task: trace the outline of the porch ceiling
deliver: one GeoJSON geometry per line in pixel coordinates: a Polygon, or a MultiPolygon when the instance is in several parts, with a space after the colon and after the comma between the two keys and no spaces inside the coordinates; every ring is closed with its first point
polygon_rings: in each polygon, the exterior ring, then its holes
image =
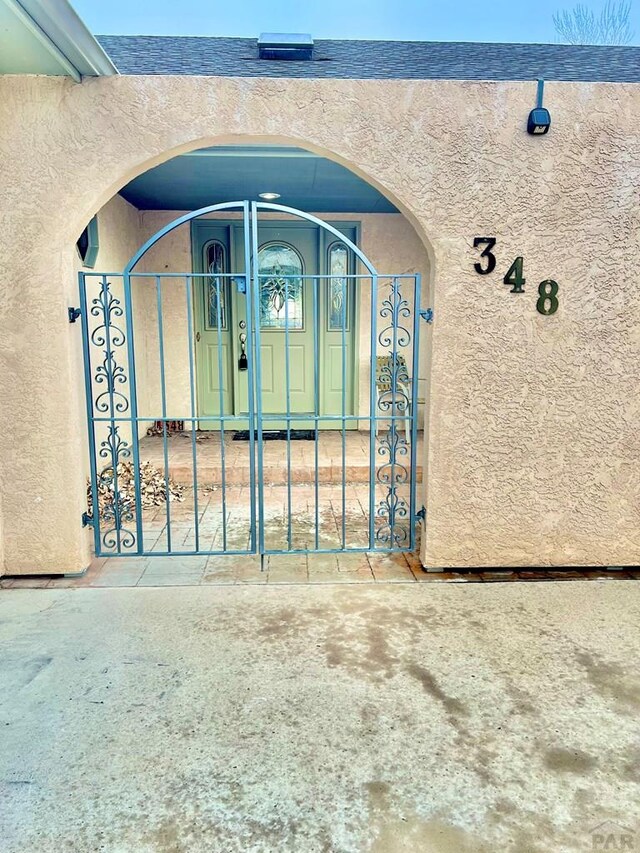
{"type": "Polygon", "coordinates": [[[177,157],[146,172],[128,184],[120,194],[138,209],[192,210],[212,204],[245,199],[257,199],[261,192],[276,192],[281,195],[277,202],[303,210],[317,212],[387,213],[397,211],[394,205],[373,187],[340,165],[300,148],[273,146],[220,146],[196,151],[177,157]]]}

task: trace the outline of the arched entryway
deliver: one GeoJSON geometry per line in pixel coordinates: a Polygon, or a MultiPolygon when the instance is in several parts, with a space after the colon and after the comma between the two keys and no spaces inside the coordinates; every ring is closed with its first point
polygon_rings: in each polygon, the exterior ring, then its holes
{"type": "MultiPolygon", "coordinates": [[[[380,269],[422,272],[424,285],[434,279],[435,256],[424,234],[437,232],[438,214],[427,220],[407,189],[409,185],[388,156],[394,123],[384,109],[376,121],[380,134],[373,140],[354,130],[351,110],[314,122],[312,109],[301,109],[296,99],[285,98],[279,116],[250,117],[246,109],[253,96],[247,97],[246,82],[229,93],[229,107],[236,96],[238,109],[214,111],[200,109],[211,86],[206,82],[199,97],[188,100],[189,121],[185,121],[186,100],[167,92],[162,123],[130,121],[140,111],[135,89],[122,77],[108,94],[109,112],[98,111],[92,86],[76,87],[65,94],[65,110],[52,112],[52,134],[21,137],[13,150],[23,150],[7,167],[15,176],[15,184],[30,188],[12,201],[12,215],[7,222],[4,273],[8,281],[20,281],[20,324],[4,323],[3,335],[11,361],[1,381],[5,401],[4,434],[13,436],[1,464],[7,482],[21,482],[21,489],[3,495],[0,524],[5,571],[13,573],[81,572],[90,563],[92,538],[83,526],[88,468],[80,325],[67,326],[68,308],[78,305],[76,240],[94,215],[100,220],[100,249],[96,268],[117,272],[145,237],[169,220],[164,214],[175,212],[124,204],[122,192],[130,182],[158,165],[206,147],[260,145],[296,146],[347,169],[386,196],[397,213],[363,217],[362,244],[366,254],[377,262],[390,246],[403,246],[398,263],[378,265],[380,269]],[[12,421],[29,424],[28,431],[12,431],[12,421]],[[71,126],[80,132],[82,145],[72,143],[71,126]],[[109,230],[115,239],[103,239],[109,230]]],[[[420,407],[429,393],[426,366],[420,377],[420,407]]],[[[189,269],[191,257],[176,268],[189,269]]],[[[425,294],[424,309],[433,303],[425,294]]],[[[200,87],[195,78],[183,82],[200,87]]],[[[369,332],[360,330],[360,344],[369,332]]],[[[225,198],[256,197],[234,194],[225,198]]],[[[18,315],[11,309],[5,319],[18,315]]],[[[336,217],[354,219],[349,213],[336,217]]]]}
{"type": "Polygon", "coordinates": [[[287,205],[240,201],[206,206],[176,218],[154,233],[133,256],[122,273],[86,272],[80,273],[95,550],[99,555],[246,554],[414,550],[417,513],[416,493],[420,274],[379,272],[344,228],[287,205]],[[180,272],[141,268],[141,262],[159,241],[189,222],[210,233],[196,246],[201,263],[180,272]],[[141,449],[147,437],[156,439],[165,498],[148,506],[141,449]],[[369,344],[364,360],[355,345],[362,301],[369,305],[369,344]],[[174,490],[171,461],[177,447],[191,481],[174,490]],[[350,445],[360,454],[359,465],[350,465],[350,445]],[[220,214],[236,214],[232,225],[225,225],[220,214]],[[144,393],[140,381],[142,362],[146,372],[144,393]],[[220,236],[226,227],[232,238],[227,242],[220,236]],[[364,374],[364,395],[357,393],[364,374]]]}

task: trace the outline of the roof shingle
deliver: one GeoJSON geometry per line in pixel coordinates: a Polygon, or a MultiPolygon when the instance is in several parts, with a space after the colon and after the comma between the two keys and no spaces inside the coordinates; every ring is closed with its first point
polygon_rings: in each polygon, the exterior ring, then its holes
{"type": "Polygon", "coordinates": [[[121,73],[128,75],[169,75],[381,79],[507,80],[516,81],[543,78],[547,80],[598,82],[640,82],[640,47],[449,42],[416,42],[349,40],[316,40],[312,61],[287,61],[258,59],[257,39],[189,36],[138,36],[102,35],[97,38],[121,73]]]}

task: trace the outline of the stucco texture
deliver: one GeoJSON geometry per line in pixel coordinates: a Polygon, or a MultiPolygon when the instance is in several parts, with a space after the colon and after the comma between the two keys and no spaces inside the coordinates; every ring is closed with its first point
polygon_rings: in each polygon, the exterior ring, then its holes
{"type": "Polygon", "coordinates": [[[543,138],[527,137],[524,127],[536,84],[439,81],[361,81],[140,76],[90,80],[78,85],[66,80],[18,77],[0,79],[0,210],[4,224],[0,255],[0,427],[4,439],[0,451],[5,573],[80,570],[88,561],[88,539],[79,522],[84,502],[84,475],[78,457],[83,440],[82,383],[75,355],[80,328],[67,324],[67,305],[77,303],[73,244],[89,218],[133,176],[179,152],[214,143],[254,140],[298,144],[341,162],[385,192],[414,226],[429,251],[435,314],[431,359],[430,430],[426,444],[427,518],[423,560],[429,566],[624,564],[637,562],[640,539],[640,499],[637,473],[640,341],[640,302],[633,278],[640,240],[638,224],[640,86],[633,84],[547,84],[545,100],[553,115],[552,133],[543,138]],[[498,268],[484,279],[474,272],[473,236],[497,236],[498,268]],[[560,308],[551,318],[535,313],[536,285],[548,277],[560,282],[560,308]],[[512,295],[500,280],[516,255],[525,257],[526,294],[512,295]]]}

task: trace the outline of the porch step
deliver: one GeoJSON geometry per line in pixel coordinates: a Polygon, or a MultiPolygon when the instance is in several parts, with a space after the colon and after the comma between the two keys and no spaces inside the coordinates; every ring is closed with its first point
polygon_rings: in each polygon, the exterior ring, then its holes
{"type": "MultiPolygon", "coordinates": [[[[344,449],[346,464],[343,469],[343,439],[340,431],[320,431],[318,441],[293,441],[287,446],[287,441],[265,441],[262,447],[263,459],[263,481],[267,484],[283,485],[287,483],[287,455],[290,454],[291,484],[313,484],[316,479],[316,452],[318,464],[317,479],[321,485],[339,485],[344,478],[347,483],[360,484],[368,483],[370,476],[370,437],[368,432],[350,431],[346,433],[344,449]]],[[[250,446],[248,441],[234,441],[231,435],[225,435],[223,447],[218,433],[203,434],[199,433],[195,444],[198,484],[222,486],[222,458],[224,453],[225,482],[229,485],[242,486],[250,484],[250,446]]],[[[166,448],[170,475],[178,483],[191,486],[193,482],[193,458],[194,448],[190,434],[169,435],[166,448]]],[[[139,441],[140,462],[149,462],[164,471],[165,448],[162,436],[148,436],[139,441]]],[[[417,479],[422,477],[422,434],[419,433],[416,451],[418,464],[417,479]]],[[[388,460],[388,456],[375,453],[376,470],[388,460]]],[[[398,454],[397,463],[407,468],[410,456],[398,454]]]]}

